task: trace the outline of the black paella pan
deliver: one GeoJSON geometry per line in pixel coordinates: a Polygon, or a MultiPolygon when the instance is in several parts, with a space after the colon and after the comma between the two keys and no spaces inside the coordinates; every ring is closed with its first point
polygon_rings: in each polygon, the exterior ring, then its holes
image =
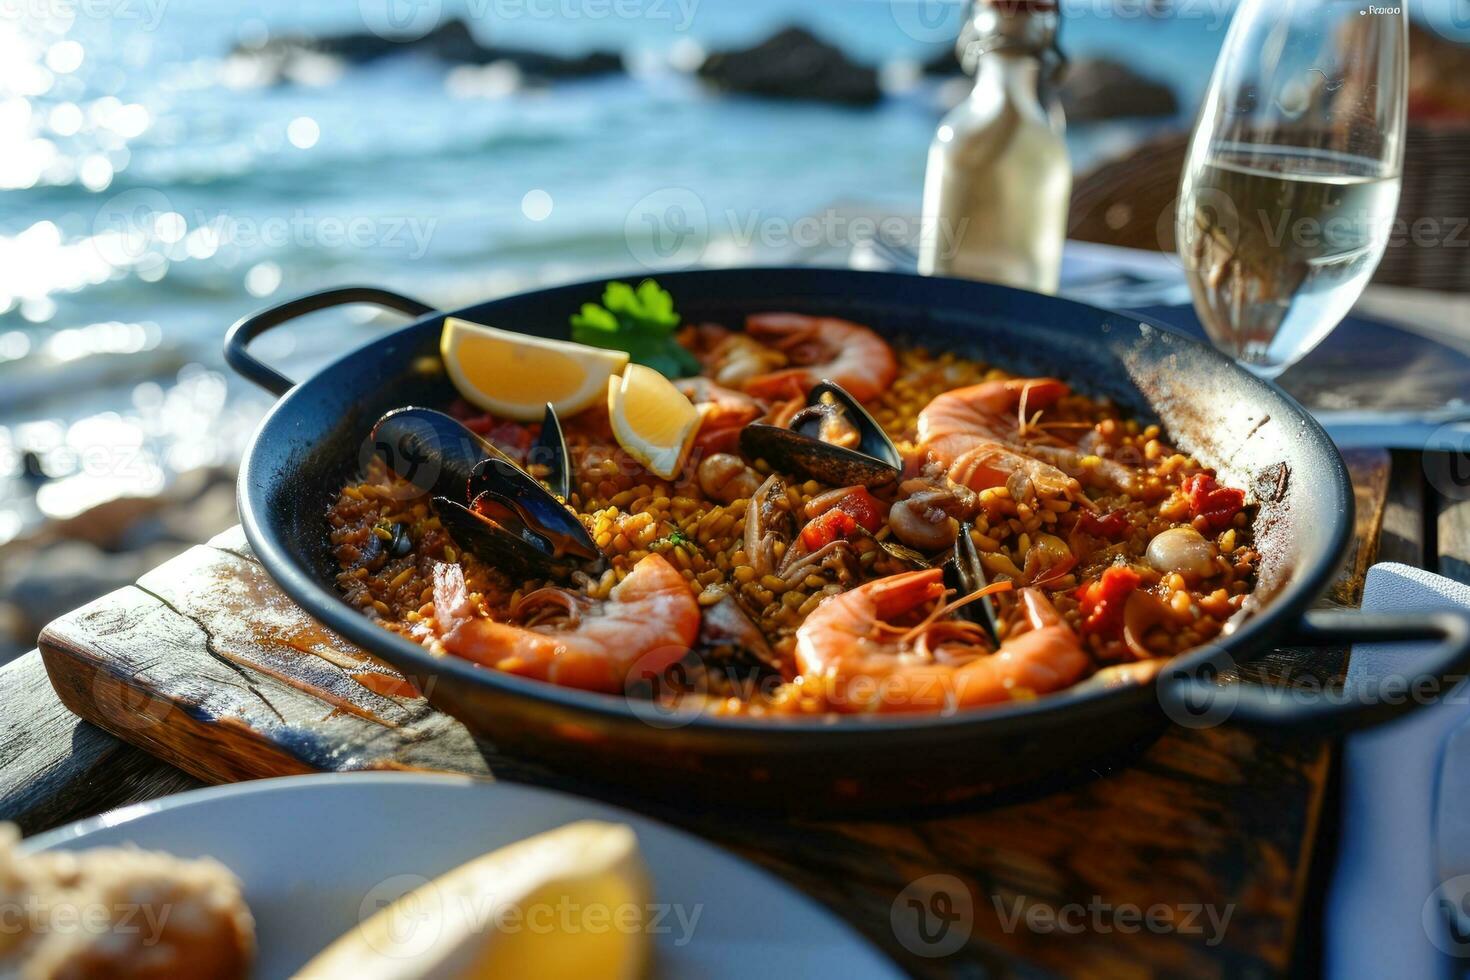
{"type": "MultiPolygon", "coordinates": [[[[1220,471],[1230,485],[1249,487],[1258,508],[1254,530],[1261,559],[1252,610],[1232,634],[1174,660],[1153,684],[1104,687],[1087,684],[1033,701],[951,714],[801,720],[728,718],[660,709],[645,701],[567,689],[443,658],[375,625],[338,597],[325,515],[342,485],[358,471],[371,424],[387,410],[409,404],[444,406],[455,396],[443,372],[424,372],[422,358],[437,358],[443,312],[384,290],[346,287],[306,297],[241,320],[229,333],[225,355],[235,370],[282,397],[258,429],[241,467],[237,502],[254,552],[283,589],[317,619],[403,671],[440,707],[495,742],[501,750],[539,760],[565,772],[678,801],[716,801],[844,810],[960,800],[1075,770],[1146,740],[1173,719],[1189,724],[1224,723],[1328,732],[1380,722],[1415,706],[1412,698],[1335,697],[1228,681],[1229,669],[1282,645],[1315,646],[1373,640],[1435,640],[1433,660],[1422,665],[1426,678],[1443,678],[1470,665],[1470,616],[1439,613],[1384,615],[1309,609],[1332,579],[1352,539],[1353,497],[1344,462],[1321,427],[1291,398],[1203,344],[1161,326],[1051,297],[981,283],[839,270],[750,269],[660,274],[687,321],[740,325],[748,312],[778,310],[833,315],[871,325],[887,338],[973,356],[1021,374],[1055,374],[1089,394],[1110,396],[1138,417],[1162,423],[1174,443],[1220,471]],[[299,315],[347,303],[372,303],[409,315],[416,321],[353,352],[295,384],[247,353],[250,339],[299,315]]],[[[568,315],[601,294],[600,282],[553,288],[468,307],[452,315],[531,334],[566,338],[568,315]]]]}

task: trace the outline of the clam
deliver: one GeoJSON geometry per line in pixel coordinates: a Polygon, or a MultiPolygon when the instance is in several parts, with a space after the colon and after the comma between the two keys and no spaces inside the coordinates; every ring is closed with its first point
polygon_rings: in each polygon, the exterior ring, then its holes
{"type": "MultiPolygon", "coordinates": [[[[488,564],[517,572],[543,572],[559,564],[599,562],[602,556],[584,526],[553,492],[501,451],[446,414],[425,408],[409,407],[386,413],[373,428],[374,450],[393,472],[430,496],[433,510],[456,543],[488,564]]],[[[570,468],[559,422],[548,404],[546,423],[533,453],[558,485],[565,487],[570,483],[570,468]]]]}
{"type": "Polygon", "coordinates": [[[747,425],[740,434],[740,450],[750,460],[762,458],[780,471],[798,474],[833,486],[882,486],[898,478],[904,462],[891,439],[855,398],[832,381],[822,381],[808,392],[808,406],[795,414],[786,428],[759,422],[747,425]]]}

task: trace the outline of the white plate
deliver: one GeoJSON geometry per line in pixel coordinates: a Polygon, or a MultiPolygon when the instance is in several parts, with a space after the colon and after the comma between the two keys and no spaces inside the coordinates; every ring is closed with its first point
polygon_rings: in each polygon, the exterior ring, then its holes
{"type": "Polygon", "coordinates": [[[265,780],[201,790],[117,810],[28,840],[24,850],[73,849],[130,843],[184,857],[212,856],[231,868],[244,883],[245,896],[257,920],[261,950],[256,977],[285,977],[379,905],[484,852],[569,822],[592,817],[633,826],[655,884],[655,901],[668,908],[655,932],[656,976],[663,978],[735,978],[793,976],[855,980],[902,977],[895,966],[826,909],[768,874],[694,837],[628,811],[556,792],[450,776],[376,773],[322,775],[265,780]]]}

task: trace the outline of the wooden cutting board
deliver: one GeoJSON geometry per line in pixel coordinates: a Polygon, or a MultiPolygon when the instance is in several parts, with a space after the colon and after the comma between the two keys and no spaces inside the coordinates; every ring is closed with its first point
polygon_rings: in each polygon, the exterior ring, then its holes
{"type": "MultiPolygon", "coordinates": [[[[1331,754],[1325,740],[1298,737],[1274,741],[1228,728],[1170,731],[1130,766],[1048,796],[975,810],[896,821],[787,821],[733,812],[671,810],[624,798],[614,801],[655,814],[732,848],[788,879],[831,906],[916,974],[933,975],[1038,969],[1097,976],[1269,974],[1287,970],[1331,754]],[[956,897],[970,902],[968,941],[940,959],[914,935],[909,908],[950,916],[956,897]],[[1164,910],[1150,927],[1133,917],[1155,906],[1164,910]],[[1061,926],[1086,920],[1076,933],[1061,926]]],[[[391,669],[313,621],[278,590],[235,529],[50,625],[40,639],[44,663],[59,697],[76,714],[210,783],[321,771],[427,768],[606,794],[503,755],[413,694],[391,669]]],[[[1375,552],[1390,468],[1386,453],[1362,453],[1349,456],[1358,498],[1358,545],[1333,596],[1354,604],[1375,552]]],[[[1303,671],[1330,680],[1344,667],[1344,651],[1281,651],[1252,668],[1258,672],[1303,671]]]]}

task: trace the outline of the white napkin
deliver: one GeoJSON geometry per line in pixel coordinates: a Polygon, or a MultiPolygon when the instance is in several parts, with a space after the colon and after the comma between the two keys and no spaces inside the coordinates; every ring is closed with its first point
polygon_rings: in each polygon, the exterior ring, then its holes
{"type": "MultiPolygon", "coordinates": [[[[1421,707],[1403,719],[1345,739],[1342,764],[1342,808],[1339,853],[1327,897],[1324,958],[1325,974],[1331,979],[1400,977],[1431,978],[1453,976],[1455,963],[1440,952],[1426,931],[1424,908],[1438,884],[1433,851],[1433,806],[1442,748],[1451,732],[1470,719],[1470,707],[1462,696],[1445,703],[1421,707]]],[[[1401,613],[1470,607],[1470,586],[1403,564],[1386,563],[1373,566],[1367,574],[1362,607],[1364,611],[1401,613]]],[[[1409,675],[1430,644],[1374,644],[1354,646],[1345,683],[1348,690],[1390,674],[1409,675]]],[[[1430,923],[1443,927],[1432,915],[1430,923]]]]}

